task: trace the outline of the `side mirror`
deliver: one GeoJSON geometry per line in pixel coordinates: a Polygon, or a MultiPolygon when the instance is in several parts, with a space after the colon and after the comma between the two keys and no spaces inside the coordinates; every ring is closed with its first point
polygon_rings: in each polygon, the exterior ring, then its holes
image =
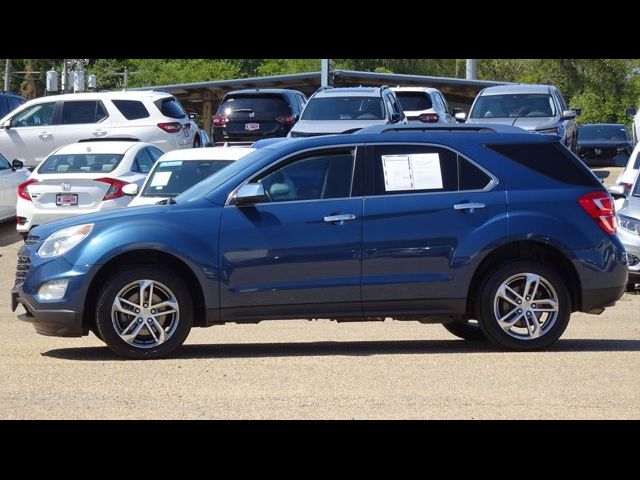
{"type": "Polygon", "coordinates": [[[636,109],[632,107],[630,107],[626,109],[626,115],[631,116],[637,115],[636,114],[636,109]]]}
{"type": "Polygon", "coordinates": [[[16,159],[15,158],[12,162],[12,170],[15,171],[23,168],[24,166],[24,162],[20,160],[16,159]]]}
{"type": "Polygon", "coordinates": [[[3,127],[6,131],[7,130],[11,128],[11,120],[7,120],[2,124],[2,129],[3,127]]]}
{"type": "Polygon", "coordinates": [[[391,119],[391,123],[396,123],[402,120],[402,115],[399,113],[392,113],[391,116],[390,121],[391,119]]]}
{"type": "Polygon", "coordinates": [[[458,112],[456,113],[455,113],[454,117],[458,122],[462,122],[462,123],[466,121],[466,113],[462,112],[458,112]]]}
{"type": "Polygon", "coordinates": [[[258,183],[250,183],[242,186],[231,199],[231,204],[238,206],[244,206],[266,201],[267,197],[263,185],[258,183]]]}
{"type": "Polygon", "coordinates": [[[568,120],[573,119],[575,118],[577,114],[575,110],[564,110],[562,113],[560,120],[568,120]]]}
{"type": "Polygon", "coordinates": [[[138,185],[135,183],[130,183],[122,187],[122,191],[125,195],[130,196],[136,196],[138,193],[138,185]]]}
{"type": "Polygon", "coordinates": [[[624,186],[622,185],[616,185],[608,187],[610,188],[607,189],[614,199],[626,198],[624,186]]]}
{"type": "Polygon", "coordinates": [[[191,120],[195,120],[197,116],[197,114],[195,113],[189,113],[188,118],[191,120]]]}
{"type": "Polygon", "coordinates": [[[576,116],[580,116],[581,114],[581,108],[573,108],[572,110],[574,111],[576,116]]]}

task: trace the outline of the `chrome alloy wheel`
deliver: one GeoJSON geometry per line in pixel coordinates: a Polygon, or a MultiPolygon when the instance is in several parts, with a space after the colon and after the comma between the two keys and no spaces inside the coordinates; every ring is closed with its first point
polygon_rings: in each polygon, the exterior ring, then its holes
{"type": "Polygon", "coordinates": [[[558,318],[559,306],[558,295],[550,282],[543,277],[533,273],[519,273],[508,278],[499,287],[494,297],[493,310],[495,319],[499,325],[508,335],[521,340],[530,340],[538,338],[550,330],[558,318]]]}
{"type": "Polygon", "coordinates": [[[162,344],[168,340],[175,331],[179,321],[179,307],[177,299],[171,290],[161,283],[148,279],[144,279],[130,283],[120,290],[114,300],[111,310],[111,319],[116,332],[122,340],[138,348],[152,348],[162,344]]]}

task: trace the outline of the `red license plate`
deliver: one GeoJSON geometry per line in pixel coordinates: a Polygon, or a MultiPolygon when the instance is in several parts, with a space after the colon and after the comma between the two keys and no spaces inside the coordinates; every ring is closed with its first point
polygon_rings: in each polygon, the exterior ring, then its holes
{"type": "Polygon", "coordinates": [[[56,205],[59,206],[74,206],[78,204],[78,195],[76,194],[57,194],[56,197],[56,205]]]}

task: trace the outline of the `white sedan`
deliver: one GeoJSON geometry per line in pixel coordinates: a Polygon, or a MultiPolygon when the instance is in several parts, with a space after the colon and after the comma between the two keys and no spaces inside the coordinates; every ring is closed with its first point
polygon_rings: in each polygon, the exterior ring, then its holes
{"type": "Polygon", "coordinates": [[[8,220],[16,216],[17,187],[29,177],[30,173],[23,165],[21,161],[14,161],[13,165],[0,153],[0,222],[8,220]]]}
{"type": "Polygon", "coordinates": [[[125,195],[138,195],[129,203],[129,207],[153,204],[171,197],[176,196],[235,161],[256,150],[249,147],[211,147],[206,148],[175,150],[166,153],[159,159],[148,176],[143,187],[139,190],[135,185],[125,186],[125,195]]]}
{"type": "Polygon", "coordinates": [[[34,170],[29,179],[18,187],[18,198],[16,207],[17,223],[17,231],[25,235],[34,226],[77,215],[127,206],[132,199],[123,193],[122,188],[131,183],[141,186],[157,160],[164,152],[151,144],[134,141],[111,141],[103,140],[80,142],[68,145],[55,150],[34,170]]]}

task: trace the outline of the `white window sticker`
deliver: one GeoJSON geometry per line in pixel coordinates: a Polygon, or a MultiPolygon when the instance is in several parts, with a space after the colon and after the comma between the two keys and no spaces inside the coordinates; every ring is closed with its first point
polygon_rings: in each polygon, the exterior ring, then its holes
{"type": "Polygon", "coordinates": [[[413,186],[409,161],[409,156],[382,156],[385,185],[386,191],[412,190],[413,186]]]}
{"type": "Polygon", "coordinates": [[[159,168],[172,167],[181,166],[183,162],[184,161],[164,161],[159,164],[159,168]]]}
{"type": "Polygon", "coordinates": [[[443,185],[441,168],[439,154],[436,153],[420,154],[409,155],[414,185],[414,190],[438,189],[442,189],[443,185]]]}
{"type": "Polygon", "coordinates": [[[442,175],[439,154],[435,153],[430,153],[426,154],[394,155],[382,156],[383,168],[386,191],[427,190],[443,188],[442,175]]]}
{"type": "Polygon", "coordinates": [[[151,182],[151,187],[163,187],[167,185],[173,172],[169,171],[170,172],[156,172],[151,182]]]}

